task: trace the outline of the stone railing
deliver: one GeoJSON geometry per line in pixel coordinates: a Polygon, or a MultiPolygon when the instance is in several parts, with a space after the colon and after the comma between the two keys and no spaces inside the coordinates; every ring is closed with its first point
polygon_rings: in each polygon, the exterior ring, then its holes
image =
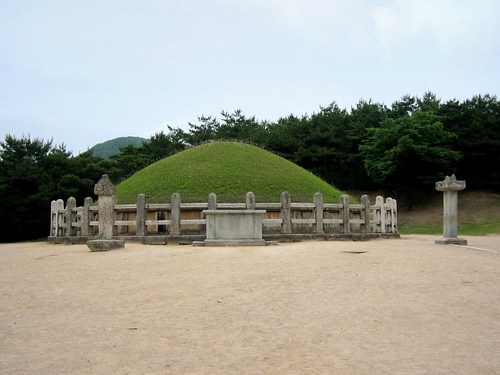
{"type": "MultiPolygon", "coordinates": [[[[282,192],[280,202],[273,203],[256,203],[253,193],[247,193],[246,203],[219,203],[215,194],[210,194],[206,203],[182,203],[180,194],[172,194],[170,203],[149,203],[143,194],[138,195],[136,204],[117,204],[113,194],[114,209],[111,215],[106,214],[111,226],[113,238],[153,244],[178,243],[189,243],[206,240],[206,220],[205,213],[211,210],[258,210],[265,211],[262,220],[262,235],[264,239],[276,241],[294,241],[310,239],[366,239],[382,237],[399,237],[397,227],[397,203],[394,199],[377,196],[373,205],[367,195],[362,196],[359,204],[351,204],[348,195],[342,195],[339,203],[324,203],[322,193],[315,194],[311,203],[293,203],[288,192],[282,192]]],[[[55,243],[82,243],[99,237],[99,206],[94,204],[91,198],[86,198],[83,206],[77,207],[75,198],[70,197],[64,205],[63,199],[51,202],[51,225],[48,240],[55,243]]]]}

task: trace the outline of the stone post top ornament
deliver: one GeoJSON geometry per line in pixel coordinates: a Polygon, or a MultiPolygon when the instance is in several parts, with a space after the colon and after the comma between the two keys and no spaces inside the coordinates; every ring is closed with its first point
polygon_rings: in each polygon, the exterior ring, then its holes
{"type": "Polygon", "coordinates": [[[464,180],[457,180],[455,175],[453,174],[450,176],[446,176],[444,180],[436,182],[436,190],[439,191],[459,191],[465,189],[466,185],[466,181],[464,180]]]}
{"type": "Polygon", "coordinates": [[[94,194],[95,194],[99,196],[111,196],[115,194],[115,187],[109,178],[107,174],[104,174],[94,187],[94,194]]]}

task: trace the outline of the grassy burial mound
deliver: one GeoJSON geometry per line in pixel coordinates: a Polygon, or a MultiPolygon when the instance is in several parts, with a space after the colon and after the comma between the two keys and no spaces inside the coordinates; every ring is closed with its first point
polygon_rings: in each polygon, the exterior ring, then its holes
{"type": "Polygon", "coordinates": [[[218,202],[245,202],[246,192],[254,192],[257,202],[279,202],[281,193],[285,191],[289,191],[292,202],[312,202],[314,193],[319,192],[323,194],[325,202],[338,203],[341,192],[311,173],[291,162],[272,153],[251,145],[233,142],[215,142],[194,147],[156,162],[143,169],[118,185],[116,191],[118,203],[135,203],[138,194],[145,194],[149,202],[169,202],[173,193],[180,193],[182,202],[207,202],[209,193],[216,193],[218,202]]]}

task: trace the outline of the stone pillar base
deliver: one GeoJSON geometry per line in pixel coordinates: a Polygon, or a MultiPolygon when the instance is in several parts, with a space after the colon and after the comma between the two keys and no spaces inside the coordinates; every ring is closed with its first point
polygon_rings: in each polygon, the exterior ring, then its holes
{"type": "Polygon", "coordinates": [[[446,245],[450,244],[455,245],[467,245],[467,240],[460,238],[456,237],[454,238],[444,237],[440,239],[435,241],[436,244],[446,245]]]}
{"type": "Polygon", "coordinates": [[[205,246],[266,246],[266,241],[262,239],[233,239],[235,240],[227,239],[207,239],[203,242],[205,246]]]}
{"type": "Polygon", "coordinates": [[[263,239],[248,239],[226,240],[211,240],[197,241],[193,241],[193,246],[201,246],[199,247],[208,246],[265,246],[276,245],[279,243],[276,241],[266,241],[263,239]]]}
{"type": "Polygon", "coordinates": [[[111,239],[107,240],[103,239],[99,239],[95,240],[90,240],[86,243],[89,248],[91,252],[97,252],[108,251],[114,249],[121,248],[125,247],[125,241],[123,240],[119,240],[111,239]]]}

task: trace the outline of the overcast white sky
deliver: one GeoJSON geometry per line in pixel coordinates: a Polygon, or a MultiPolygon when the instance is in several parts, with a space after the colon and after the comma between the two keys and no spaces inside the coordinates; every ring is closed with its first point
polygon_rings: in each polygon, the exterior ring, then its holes
{"type": "Polygon", "coordinates": [[[148,137],[161,130],[167,131],[166,125],[188,129],[187,122],[196,122],[199,115],[219,115],[221,110],[241,109],[245,115],[272,121],[292,113],[296,115],[310,114],[335,101],[343,108],[349,109],[364,98],[389,105],[406,94],[420,96],[430,90],[444,101],[455,98],[463,101],[478,94],[500,94],[500,0],[139,0],[0,0],[0,141],[8,134],[17,136],[28,135],[65,144],[75,155],[98,143],[117,137],[130,135],[148,137]]]}

